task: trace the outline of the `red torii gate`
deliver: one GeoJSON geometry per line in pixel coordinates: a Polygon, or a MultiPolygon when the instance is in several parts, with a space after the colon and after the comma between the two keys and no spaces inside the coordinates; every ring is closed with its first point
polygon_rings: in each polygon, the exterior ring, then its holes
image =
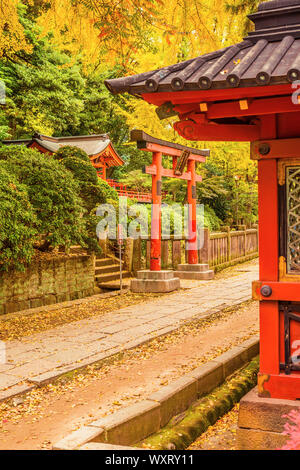
{"type": "MultiPolygon", "coordinates": [[[[299,100],[300,60],[300,0],[273,0],[259,4],[258,12],[249,16],[256,28],[240,43],[185,62],[135,76],[107,81],[106,85],[113,93],[126,92],[140,96],[151,104],[158,106],[158,114],[163,117],[178,116],[179,121],[173,126],[179,134],[188,140],[235,141],[248,141],[252,143],[251,156],[258,161],[259,196],[260,266],[260,281],[254,284],[254,298],[260,300],[260,372],[258,382],[258,396],[254,394],[244,400],[243,405],[254,418],[253,432],[262,441],[278,447],[278,428],[272,428],[272,423],[282,423],[283,409],[273,399],[285,399],[286,406],[299,409],[300,389],[300,356],[299,351],[300,335],[300,112],[299,100]],[[265,428],[267,419],[269,428],[265,428]]],[[[253,435],[248,423],[241,421],[240,448],[246,448],[253,435]]]]}
{"type": "Polygon", "coordinates": [[[191,249],[188,250],[188,264],[193,265],[198,265],[197,214],[197,202],[196,183],[202,181],[202,177],[196,173],[196,163],[205,163],[207,158],[210,154],[210,150],[200,150],[165,141],[150,136],[144,132],[139,130],[133,130],[131,133],[131,140],[137,142],[137,145],[140,150],[151,152],[153,156],[152,165],[144,168],[144,172],[152,177],[152,201],[153,205],[152,220],[152,226],[150,268],[151,271],[161,271],[161,214],[162,192],[162,177],[174,178],[187,181],[187,192],[189,208],[189,242],[191,249]],[[167,169],[163,167],[163,155],[173,157],[173,169],[167,169]],[[187,172],[184,171],[187,165],[187,172]]]}

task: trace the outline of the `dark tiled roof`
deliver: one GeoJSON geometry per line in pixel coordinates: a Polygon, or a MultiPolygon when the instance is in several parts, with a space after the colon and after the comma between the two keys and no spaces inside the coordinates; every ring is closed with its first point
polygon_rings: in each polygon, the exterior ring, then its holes
{"type": "Polygon", "coordinates": [[[125,92],[139,95],[144,93],[177,91],[186,90],[217,89],[278,84],[287,84],[300,79],[300,0],[274,0],[260,4],[258,12],[248,16],[255,24],[255,31],[251,32],[243,42],[215,52],[207,54],[191,60],[153,71],[129,77],[108,80],[104,83],[113,94],[125,92]]]}
{"type": "Polygon", "coordinates": [[[52,152],[56,152],[60,148],[66,146],[74,146],[79,148],[85,151],[89,156],[93,156],[98,154],[104,151],[111,143],[109,136],[107,134],[101,135],[78,136],[62,137],[51,137],[39,134],[35,134],[31,140],[9,141],[3,141],[3,144],[10,145],[25,145],[30,146],[35,142],[46,150],[52,152]]]}

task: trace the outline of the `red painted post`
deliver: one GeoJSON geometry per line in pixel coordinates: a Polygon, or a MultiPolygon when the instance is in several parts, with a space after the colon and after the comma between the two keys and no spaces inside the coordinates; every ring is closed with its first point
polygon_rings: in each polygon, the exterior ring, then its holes
{"type": "Polygon", "coordinates": [[[103,180],[107,181],[106,180],[107,178],[106,175],[106,167],[104,163],[103,168],[103,178],[102,176],[103,180]]]}
{"type": "Polygon", "coordinates": [[[153,152],[153,156],[152,165],[156,167],[156,175],[152,175],[152,213],[151,230],[150,271],[161,271],[161,206],[162,196],[161,198],[162,190],[162,153],[158,152],[153,152]]]}
{"type": "Polygon", "coordinates": [[[188,223],[189,231],[189,240],[188,244],[189,248],[188,253],[188,263],[191,265],[199,264],[198,263],[197,224],[197,206],[196,183],[196,168],[195,161],[189,159],[187,166],[188,171],[191,175],[191,180],[188,181],[188,193],[189,215],[189,219],[188,223]]]}

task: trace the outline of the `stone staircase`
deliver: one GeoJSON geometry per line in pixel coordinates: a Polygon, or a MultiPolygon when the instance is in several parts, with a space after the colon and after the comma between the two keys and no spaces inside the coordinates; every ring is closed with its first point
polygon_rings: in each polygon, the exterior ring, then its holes
{"type": "MultiPolygon", "coordinates": [[[[118,289],[120,285],[120,267],[118,259],[111,256],[105,255],[101,255],[96,258],[95,271],[95,280],[96,286],[101,289],[114,290],[118,289]]],[[[126,279],[129,279],[131,277],[131,273],[127,271],[123,270],[122,276],[124,281],[123,283],[123,287],[128,287],[126,284],[126,279]]]]}

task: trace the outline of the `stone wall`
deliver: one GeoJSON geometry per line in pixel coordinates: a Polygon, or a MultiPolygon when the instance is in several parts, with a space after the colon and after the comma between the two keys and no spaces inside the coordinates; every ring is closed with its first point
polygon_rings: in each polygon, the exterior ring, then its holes
{"type": "Polygon", "coordinates": [[[95,265],[94,257],[83,254],[73,254],[69,255],[57,255],[57,257],[47,257],[36,260],[23,272],[1,273],[0,278],[0,315],[62,302],[87,297],[94,294],[94,287],[95,265]]]}

